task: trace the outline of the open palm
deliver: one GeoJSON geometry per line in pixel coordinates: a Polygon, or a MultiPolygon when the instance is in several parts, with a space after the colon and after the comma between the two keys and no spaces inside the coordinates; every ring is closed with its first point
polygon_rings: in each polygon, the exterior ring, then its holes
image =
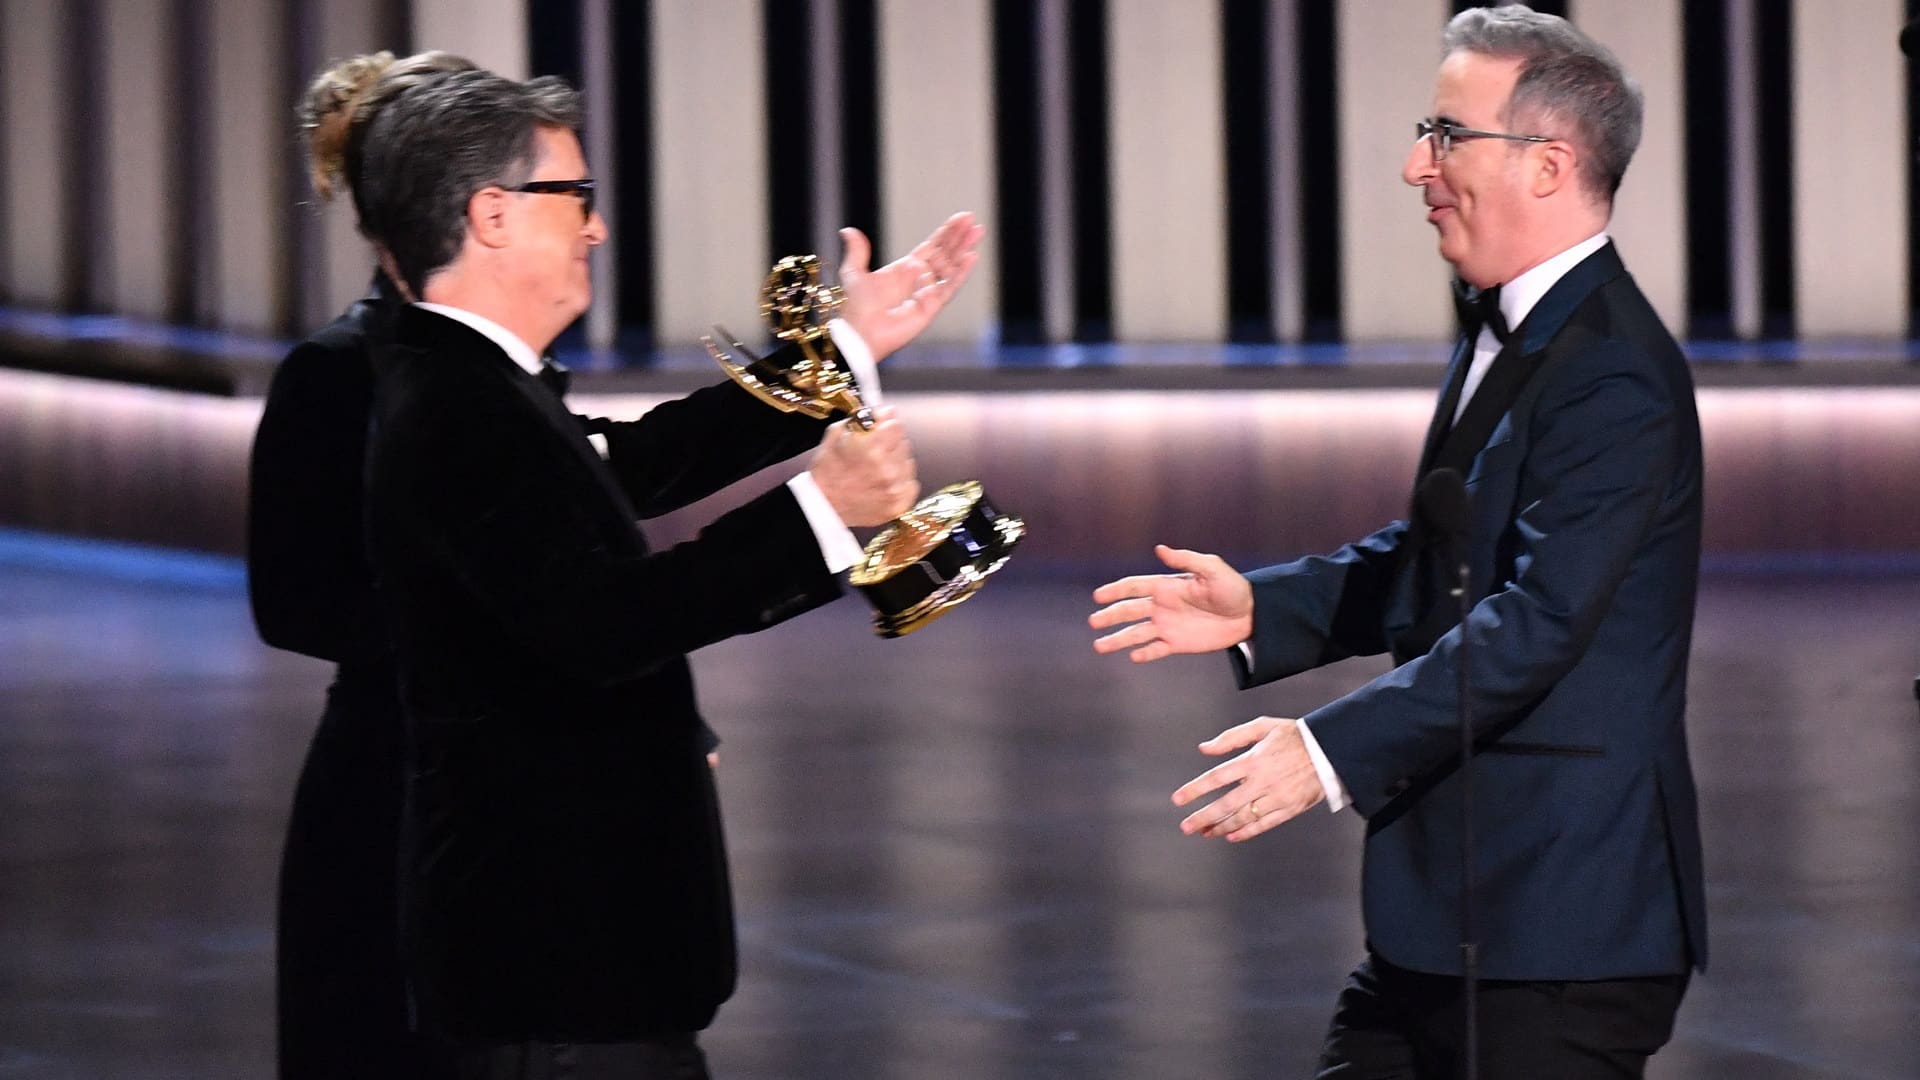
{"type": "Polygon", "coordinates": [[[1095,603],[1105,605],[1090,616],[1089,623],[1094,629],[1122,628],[1095,641],[1096,651],[1104,654],[1131,648],[1134,662],[1146,662],[1172,655],[1211,652],[1231,647],[1251,637],[1253,604],[1251,588],[1246,579],[1218,556],[1159,545],[1155,553],[1176,573],[1127,577],[1101,586],[1094,594],[1095,603]]]}
{"type": "Polygon", "coordinates": [[[866,343],[877,361],[884,358],[918,336],[958,291],[978,261],[978,246],[985,233],[969,211],[955,214],[905,256],[870,272],[871,245],[864,233],[854,228],[841,229],[844,251],[838,279],[846,294],[840,314],[866,343]]]}

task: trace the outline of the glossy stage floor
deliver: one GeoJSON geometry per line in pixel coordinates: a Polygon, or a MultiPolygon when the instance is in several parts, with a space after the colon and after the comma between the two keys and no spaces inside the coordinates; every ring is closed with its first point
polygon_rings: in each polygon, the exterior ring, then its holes
{"type": "MultiPolygon", "coordinates": [[[[726,740],[720,769],[743,932],[743,985],[704,1040],[722,1078],[1304,1077],[1337,986],[1357,955],[1357,818],[1319,813],[1239,847],[1181,838],[1167,794],[1202,765],[1195,741],[1257,712],[1295,714],[1380,669],[1359,661],[1241,696],[1229,688],[1224,664],[1196,657],[1142,668],[1092,654],[1083,620],[1097,572],[1017,566],[956,615],[898,643],[873,639],[855,600],[696,657],[705,706],[726,740]]],[[[328,675],[323,665],[263,648],[252,635],[237,563],[0,533],[0,1077],[253,1079],[270,1075],[272,910],[278,844],[294,776],[328,675]]],[[[1703,789],[1716,965],[1695,983],[1656,1078],[1896,1078],[1920,1073],[1920,728],[1910,685],[1920,656],[1920,570],[1886,566],[1841,575],[1711,574],[1703,592],[1693,669],[1692,741],[1703,789]]]]}

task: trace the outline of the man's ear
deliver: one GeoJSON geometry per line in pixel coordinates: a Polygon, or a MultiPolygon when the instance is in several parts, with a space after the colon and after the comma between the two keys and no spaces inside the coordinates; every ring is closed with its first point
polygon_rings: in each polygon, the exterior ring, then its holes
{"type": "Polygon", "coordinates": [[[1532,176],[1532,193],[1537,197],[1549,196],[1568,186],[1577,183],[1576,169],[1579,162],[1577,153],[1571,144],[1562,140],[1554,140],[1537,146],[1536,163],[1532,176]]]}
{"type": "Polygon", "coordinates": [[[470,199],[467,206],[467,220],[469,232],[478,243],[491,248],[506,247],[509,241],[507,221],[508,201],[506,191],[496,186],[481,188],[470,199]]]}

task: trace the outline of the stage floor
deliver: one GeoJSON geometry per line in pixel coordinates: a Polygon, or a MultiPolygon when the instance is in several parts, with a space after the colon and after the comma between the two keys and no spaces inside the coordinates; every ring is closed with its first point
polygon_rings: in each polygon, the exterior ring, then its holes
{"type": "MultiPolygon", "coordinates": [[[[743,941],[741,989],[703,1039],[719,1078],[1305,1077],[1342,977],[1358,957],[1358,817],[1320,811],[1249,844],[1184,839],[1167,795],[1204,765],[1193,743],[1257,712],[1295,715],[1382,669],[1357,661],[1244,695],[1232,691],[1224,662],[1196,657],[1143,667],[1092,655],[1084,619],[1095,576],[1016,566],[970,605],[920,634],[894,643],[872,638],[851,599],[756,637],[727,642],[695,657],[704,705],[725,742],[720,770],[743,941]]],[[[266,649],[253,637],[237,563],[205,558],[134,556],[0,533],[0,994],[0,1077],[249,1080],[272,1075],[272,904],[279,843],[293,781],[329,675],[325,665],[266,649]]],[[[1709,576],[1703,591],[1693,664],[1691,734],[1702,794],[1715,965],[1692,988],[1655,1078],[1912,1078],[1920,1068],[1920,732],[1911,683],[1920,661],[1920,574],[1892,572],[1843,576],[1709,576]]]]}

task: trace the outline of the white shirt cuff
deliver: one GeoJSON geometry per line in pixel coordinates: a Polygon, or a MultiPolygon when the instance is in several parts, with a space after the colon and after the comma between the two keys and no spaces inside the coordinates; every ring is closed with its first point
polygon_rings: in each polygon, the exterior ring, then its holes
{"type": "Polygon", "coordinates": [[[868,345],[855,329],[846,320],[837,318],[829,321],[828,329],[831,339],[852,372],[863,400],[867,406],[877,410],[883,404],[880,379],[877,364],[868,345]]]}
{"type": "Polygon", "coordinates": [[[1326,797],[1329,811],[1336,813],[1352,804],[1351,798],[1305,721],[1297,718],[1295,723],[1309,754],[1326,797]]]}
{"type": "Polygon", "coordinates": [[[850,568],[860,561],[864,553],[863,548],[820,490],[809,472],[802,471],[786,483],[806,517],[815,537],[829,571],[837,574],[850,568]]]}

